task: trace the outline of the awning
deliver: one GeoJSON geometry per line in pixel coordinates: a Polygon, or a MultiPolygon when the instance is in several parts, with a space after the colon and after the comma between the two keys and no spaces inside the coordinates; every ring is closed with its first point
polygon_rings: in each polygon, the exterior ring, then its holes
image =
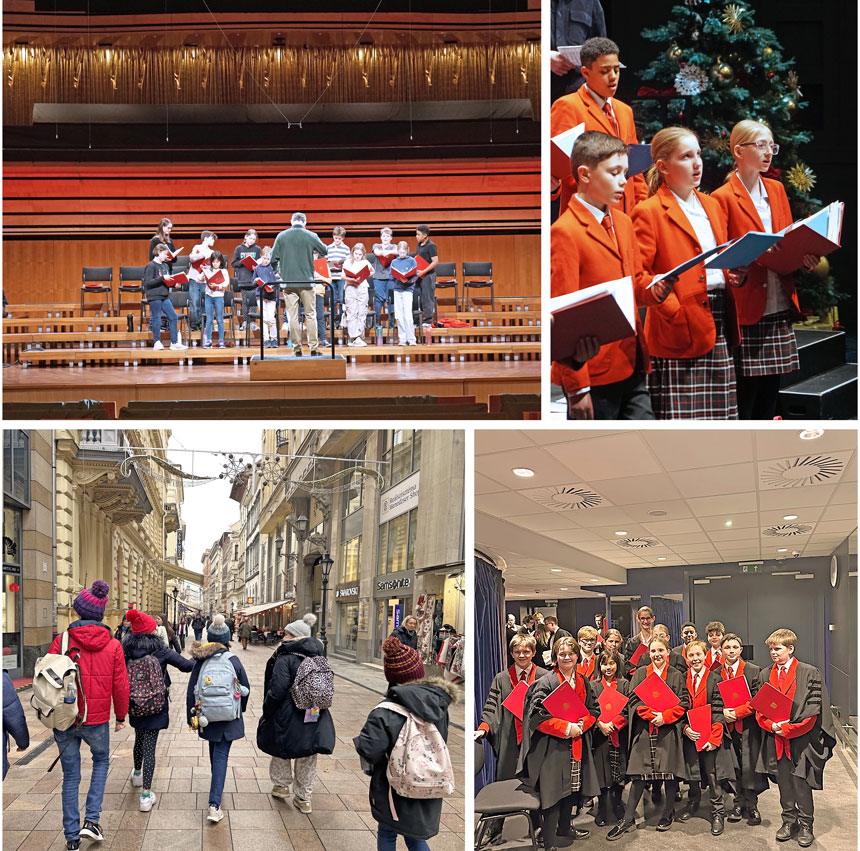
{"type": "Polygon", "coordinates": [[[202,574],[187,569],[183,567],[170,562],[157,559],[156,563],[168,576],[172,576],[195,585],[202,586],[203,580],[202,574]]]}
{"type": "Polygon", "coordinates": [[[263,612],[286,605],[291,605],[292,601],[287,600],[274,603],[258,604],[260,605],[251,606],[244,609],[238,609],[235,613],[240,614],[244,617],[254,616],[263,612]]]}

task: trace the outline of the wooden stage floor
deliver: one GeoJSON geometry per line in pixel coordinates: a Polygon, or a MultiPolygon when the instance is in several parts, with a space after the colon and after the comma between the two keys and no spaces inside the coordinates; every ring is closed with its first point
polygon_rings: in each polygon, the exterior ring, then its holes
{"type": "Polygon", "coordinates": [[[248,365],[179,365],[124,367],[105,366],[69,367],[31,367],[11,366],[3,370],[3,402],[76,401],[86,399],[117,402],[117,410],[133,400],[307,398],[350,398],[389,397],[405,395],[474,396],[478,402],[486,402],[490,395],[502,393],[540,393],[540,361],[483,362],[395,363],[348,364],[346,380],[341,381],[251,381],[248,365]]]}

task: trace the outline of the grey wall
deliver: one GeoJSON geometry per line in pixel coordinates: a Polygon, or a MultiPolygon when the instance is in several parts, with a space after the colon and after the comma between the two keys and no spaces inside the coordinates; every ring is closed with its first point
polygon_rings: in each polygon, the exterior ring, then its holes
{"type": "Polygon", "coordinates": [[[857,558],[849,554],[847,541],[836,550],[839,567],[839,577],[836,587],[832,588],[828,582],[825,589],[826,671],[831,703],[840,717],[834,720],[836,724],[848,723],[848,715],[857,716],[857,704],[856,680],[857,674],[857,577],[847,575],[857,569],[857,558]]]}

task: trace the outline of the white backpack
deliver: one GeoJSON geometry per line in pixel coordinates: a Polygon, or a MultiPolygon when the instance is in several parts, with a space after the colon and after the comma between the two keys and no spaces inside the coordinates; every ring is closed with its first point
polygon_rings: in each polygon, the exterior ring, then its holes
{"type": "Polygon", "coordinates": [[[41,723],[49,729],[64,731],[77,724],[84,724],[87,716],[86,698],[83,691],[79,665],[67,655],[69,647],[69,634],[66,630],[62,637],[60,654],[50,653],[38,659],[35,665],[30,704],[34,708],[41,723]],[[83,714],[78,721],[78,695],[83,696],[83,714]]]}
{"type": "Polygon", "coordinates": [[[415,799],[432,799],[452,796],[455,789],[454,774],[447,746],[435,724],[422,720],[399,704],[384,700],[376,707],[390,710],[405,717],[405,722],[400,731],[390,754],[386,774],[389,785],[389,803],[393,819],[398,821],[391,790],[403,797],[415,799]]]}

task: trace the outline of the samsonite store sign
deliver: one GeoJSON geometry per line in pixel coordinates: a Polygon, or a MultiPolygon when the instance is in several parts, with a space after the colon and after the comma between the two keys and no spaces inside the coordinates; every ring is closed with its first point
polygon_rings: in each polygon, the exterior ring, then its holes
{"type": "Polygon", "coordinates": [[[374,581],[374,598],[399,597],[412,597],[415,578],[415,570],[401,571],[391,574],[377,576],[374,581]]]}
{"type": "Polygon", "coordinates": [[[418,502],[419,482],[419,470],[385,492],[380,497],[380,514],[379,523],[382,524],[393,519],[417,506],[418,502]]]}

